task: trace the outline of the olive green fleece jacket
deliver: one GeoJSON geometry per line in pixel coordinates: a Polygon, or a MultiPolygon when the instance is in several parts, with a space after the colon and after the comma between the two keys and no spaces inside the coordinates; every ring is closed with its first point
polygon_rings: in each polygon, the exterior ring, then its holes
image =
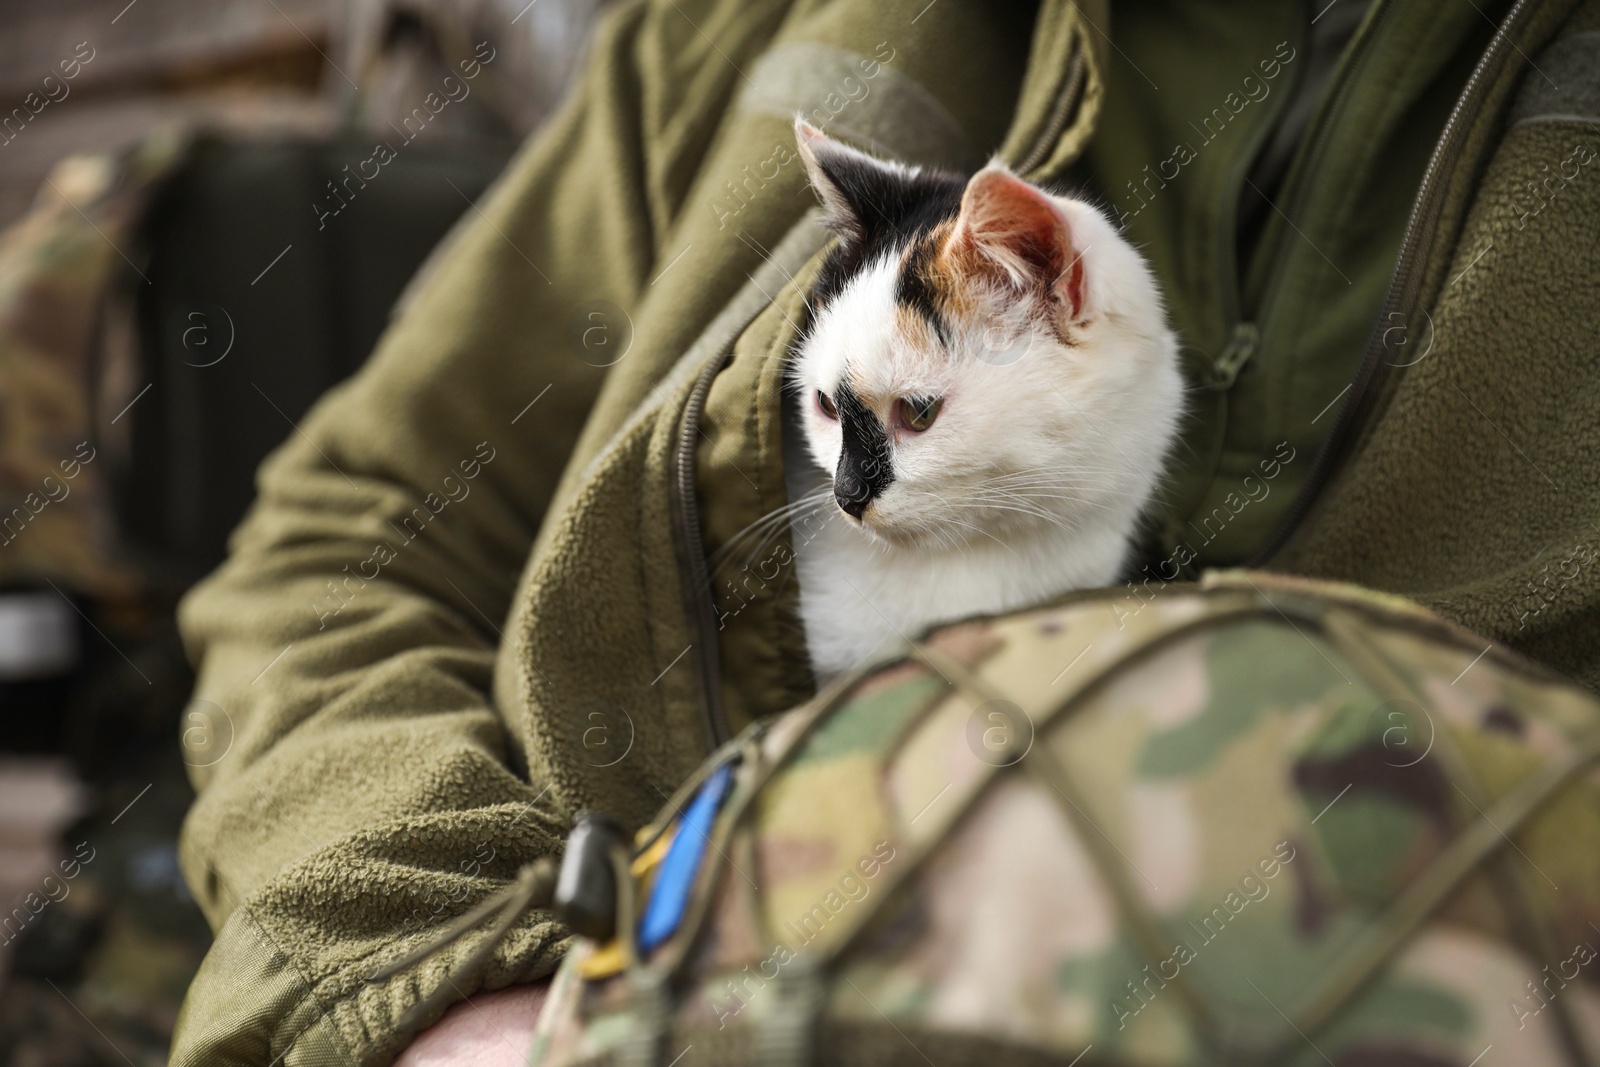
{"type": "Polygon", "coordinates": [[[1234,211],[1250,161],[1293,92],[1313,11],[1289,0],[1156,0],[1018,5],[649,0],[609,15],[577,93],[440,252],[363,372],[323,401],[260,472],[260,500],[234,539],[231,560],[186,600],[181,622],[206,700],[232,735],[226,756],[194,773],[200,796],[183,831],[183,868],[218,937],[190,992],[173,1046],[174,1064],[384,1064],[409,1038],[397,1021],[421,997],[447,984],[460,996],[548,974],[564,945],[548,915],[530,915],[475,972],[457,966],[478,942],[471,936],[382,985],[364,981],[377,966],[426,941],[533,858],[555,852],[575,811],[592,806],[640,823],[723,736],[808,695],[789,551],[781,534],[743,569],[716,551],[784,498],[779,407],[783,362],[823,240],[792,144],[792,114],[883,155],[960,170],[997,153],[1030,177],[1084,186],[1122,220],[1166,286],[1194,386],[1193,415],[1136,581],[1108,596],[1108,626],[1182,572],[1248,559],[1406,594],[1597,687],[1599,448],[1600,186],[1594,152],[1600,3],[1553,0],[1452,5],[1377,3],[1247,257],[1234,254],[1234,211]]]}

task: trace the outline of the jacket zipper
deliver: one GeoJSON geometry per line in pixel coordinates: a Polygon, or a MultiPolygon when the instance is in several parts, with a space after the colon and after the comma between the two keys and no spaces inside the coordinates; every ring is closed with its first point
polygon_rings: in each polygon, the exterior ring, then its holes
{"type": "Polygon", "coordinates": [[[1334,471],[1344,460],[1375,388],[1388,378],[1387,363],[1383,360],[1385,323],[1408,323],[1417,308],[1424,272],[1423,250],[1430,246],[1440,221],[1445,182],[1463,155],[1470,122],[1481,108],[1486,87],[1503,69],[1515,47],[1512,37],[1537,0],[1518,0],[1497,31],[1452,110],[1426,170],[1402,240],[1400,252],[1387,295],[1363,357],[1304,484],[1269,537],[1246,562],[1247,567],[1260,567],[1278,553],[1298,528],[1334,471]]]}
{"type": "MultiPolygon", "coordinates": [[[[1275,103],[1272,117],[1253,132],[1252,142],[1239,156],[1237,169],[1225,186],[1228,195],[1219,231],[1222,238],[1219,277],[1231,280],[1225,290],[1224,321],[1229,324],[1230,336],[1223,349],[1202,372],[1201,383],[1205,389],[1227,392],[1257,349],[1259,342],[1259,307],[1253,320],[1244,315],[1244,277],[1247,265],[1239,261],[1237,235],[1240,197],[1243,185],[1263,147],[1283,120],[1304,75],[1304,65],[1294,73],[1297,85],[1275,103]]],[[[1297,43],[1301,50],[1308,50],[1309,37],[1302,17],[1297,43]]],[[[1226,426],[1219,426],[1218,435],[1225,435],[1226,426]]]]}
{"type": "Polygon", "coordinates": [[[697,638],[695,642],[710,743],[712,750],[726,743],[732,735],[722,698],[714,598],[701,530],[695,487],[696,438],[707,395],[714,378],[725,367],[733,342],[701,371],[688,399],[680,422],[672,483],[677,523],[677,545],[686,573],[684,589],[687,612],[697,638]]]}
{"type": "MultiPolygon", "coordinates": [[[[1359,80],[1383,21],[1391,14],[1395,5],[1389,0],[1377,0],[1356,40],[1353,53],[1348,57],[1325,105],[1320,108],[1308,136],[1303,161],[1298,168],[1298,180],[1292,190],[1286,217],[1292,219],[1304,217],[1302,210],[1335,124],[1334,120],[1359,80]]],[[[1256,318],[1265,319],[1273,306],[1284,271],[1267,271],[1268,277],[1256,307],[1256,318]]],[[[1272,259],[1281,261],[1289,244],[1289,234],[1280,228],[1272,253],[1272,259]]],[[[1304,47],[1310,48],[1310,33],[1304,35],[1304,47]]]]}
{"type": "Polygon", "coordinates": [[[1073,51],[1069,61],[1062,89],[1048,123],[1039,140],[1023,162],[1016,167],[1017,173],[1027,175],[1043,164],[1073,117],[1086,80],[1086,60],[1081,46],[1073,51]]]}
{"type": "MultiPolygon", "coordinates": [[[[1205,480],[1169,522],[1167,541],[1176,541],[1179,530],[1193,515],[1212,488],[1225,446],[1229,413],[1228,395],[1237,378],[1259,349],[1260,334],[1256,319],[1246,318],[1243,311],[1244,266],[1239,261],[1237,246],[1238,205],[1243,182],[1263,146],[1279,124],[1296,90],[1292,89],[1274,104],[1271,118],[1251,133],[1251,141],[1224,187],[1228,194],[1218,229],[1222,236],[1217,277],[1231,280],[1222,290],[1223,320],[1229,333],[1222,350],[1199,368],[1198,383],[1203,391],[1214,398],[1216,427],[1210,447],[1205,480]]],[[[1302,16],[1297,45],[1302,50],[1307,47],[1306,25],[1302,16]]],[[[1193,571],[1190,577],[1199,577],[1192,564],[1184,569],[1193,571]]],[[[1303,66],[1293,75],[1298,85],[1303,66]]]]}

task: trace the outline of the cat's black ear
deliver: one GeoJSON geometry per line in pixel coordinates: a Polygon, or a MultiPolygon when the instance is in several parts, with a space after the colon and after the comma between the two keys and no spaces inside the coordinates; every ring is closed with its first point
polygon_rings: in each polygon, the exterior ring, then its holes
{"type": "Polygon", "coordinates": [[[830,138],[800,117],[795,124],[798,148],[812,185],[816,190],[824,208],[826,225],[846,241],[862,242],[871,231],[882,225],[891,225],[902,215],[915,171],[900,165],[881,161],[830,138]]]}

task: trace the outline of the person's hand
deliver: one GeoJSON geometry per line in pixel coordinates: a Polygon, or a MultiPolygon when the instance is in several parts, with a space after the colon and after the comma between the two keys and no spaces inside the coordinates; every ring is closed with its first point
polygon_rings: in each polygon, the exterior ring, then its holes
{"type": "Polygon", "coordinates": [[[451,1006],[438,1022],[417,1036],[395,1062],[395,1067],[457,1067],[462,1064],[477,1067],[522,1067],[526,1062],[536,1022],[549,990],[549,980],[476,995],[451,1006]]]}

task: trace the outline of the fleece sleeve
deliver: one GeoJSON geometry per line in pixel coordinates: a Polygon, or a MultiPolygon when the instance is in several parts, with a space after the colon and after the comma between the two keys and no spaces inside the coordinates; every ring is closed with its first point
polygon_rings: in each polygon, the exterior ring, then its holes
{"type": "MultiPolygon", "coordinates": [[[[603,346],[647,281],[666,209],[647,127],[666,72],[650,39],[658,17],[643,5],[624,5],[602,23],[586,73],[568,103],[467,216],[362,371],[319,403],[260,471],[257,503],[233,539],[229,561],[185,599],[179,623],[199,678],[186,723],[208,755],[192,773],[199,795],[181,835],[183,871],[218,937],[189,993],[173,1046],[174,1065],[385,1063],[407,1039],[396,1020],[421,997],[451,979],[472,938],[383,985],[364,981],[376,966],[429,939],[441,926],[511,878],[519,864],[557,848],[570,814],[553,810],[516,762],[490,695],[499,631],[538,525],[606,372],[603,346]]],[[[552,969],[561,931],[535,917],[523,923],[461,995],[538,977],[552,969]]]]}

